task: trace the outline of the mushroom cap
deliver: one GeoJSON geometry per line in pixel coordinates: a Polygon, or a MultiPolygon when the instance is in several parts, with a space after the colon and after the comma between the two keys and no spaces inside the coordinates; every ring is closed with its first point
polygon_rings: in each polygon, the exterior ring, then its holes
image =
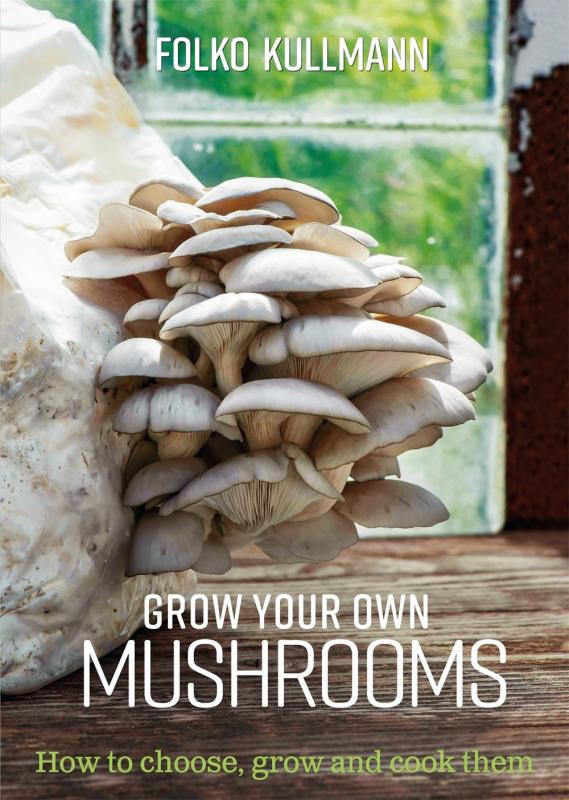
{"type": "Polygon", "coordinates": [[[207,299],[204,295],[196,293],[188,293],[175,296],[169,301],[159,317],[159,324],[162,324],[181,311],[207,299]]]}
{"type": "Polygon", "coordinates": [[[370,428],[368,421],[347,398],[331,386],[298,379],[285,378],[251,381],[236,388],[223,399],[216,412],[217,419],[224,422],[228,414],[230,419],[241,412],[250,411],[307,415],[326,418],[342,429],[353,434],[368,432],[370,428]]]}
{"type": "Polygon", "coordinates": [[[192,362],[172,347],[158,340],[146,338],[132,338],[120,342],[108,352],[104,359],[99,372],[98,381],[99,386],[108,386],[113,382],[128,378],[137,377],[169,379],[177,379],[192,378],[196,376],[195,368],[192,362]]]}
{"type": "Polygon", "coordinates": [[[223,294],[223,287],[216,283],[212,283],[208,281],[196,281],[185,284],[178,289],[175,294],[175,297],[188,294],[197,294],[201,295],[205,298],[211,298],[223,294]]]}
{"type": "Polygon", "coordinates": [[[355,522],[367,528],[397,528],[430,527],[448,519],[449,515],[445,506],[435,495],[423,488],[400,480],[383,479],[359,483],[353,482],[347,484],[343,493],[345,503],[334,507],[338,512],[355,522]]]}
{"type": "Polygon", "coordinates": [[[89,279],[112,279],[151,272],[168,267],[168,260],[170,253],[166,252],[159,253],[115,247],[88,250],[78,255],[65,271],[66,277],[89,279]]]}
{"type": "Polygon", "coordinates": [[[160,299],[147,299],[136,303],[129,309],[124,318],[123,325],[126,330],[133,335],[142,337],[147,336],[154,326],[157,329],[159,317],[165,309],[168,304],[168,300],[160,299]]]}
{"type": "Polygon", "coordinates": [[[244,255],[234,259],[221,270],[220,277],[229,292],[241,292],[286,293],[293,297],[301,298],[307,295],[324,293],[325,297],[345,293],[351,290],[360,291],[377,286],[378,279],[362,263],[353,259],[313,251],[290,248],[280,248],[244,255]]]}
{"type": "Polygon", "coordinates": [[[111,248],[123,248],[129,250],[150,250],[155,254],[170,251],[180,243],[181,237],[179,231],[164,232],[160,220],[149,212],[125,204],[111,203],[102,207],[99,213],[99,221],[95,233],[89,236],[68,241],[65,245],[65,254],[69,262],[90,250],[101,250],[111,248]]]}
{"type": "Polygon", "coordinates": [[[310,502],[322,495],[341,500],[341,496],[328,480],[317,471],[309,457],[294,445],[287,443],[276,449],[255,451],[232,457],[210,469],[192,481],[176,495],[168,499],[160,508],[160,514],[166,515],[181,509],[196,509],[203,505],[216,510],[242,530],[252,533],[261,531],[270,525],[281,522],[297,513],[310,502]]]}
{"type": "Polygon", "coordinates": [[[253,208],[270,201],[282,201],[292,208],[298,218],[317,221],[329,224],[338,221],[339,213],[333,201],[324,193],[305,184],[280,178],[242,177],[228,180],[207,191],[196,203],[199,208],[224,214],[240,209],[253,208]]]}
{"type": "Polygon", "coordinates": [[[194,266],[175,267],[171,267],[166,274],[166,282],[167,286],[177,289],[192,283],[206,282],[218,285],[220,282],[217,273],[201,266],[193,265],[194,266]]]}
{"type": "Polygon", "coordinates": [[[330,469],[359,460],[376,450],[405,440],[427,426],[455,426],[475,418],[472,403],[458,390],[447,384],[425,378],[401,377],[387,381],[355,397],[353,402],[371,424],[372,430],[359,436],[352,436],[339,429],[326,425],[316,434],[312,448],[312,454],[318,469],[330,469]]]}
{"type": "Polygon", "coordinates": [[[431,425],[423,428],[413,435],[399,442],[378,449],[369,455],[377,454],[386,457],[396,457],[411,450],[421,449],[432,446],[435,443],[444,435],[441,427],[435,425],[431,425]]]}
{"type": "Polygon", "coordinates": [[[126,433],[142,432],[147,429],[156,433],[171,432],[193,432],[216,431],[229,438],[239,439],[241,435],[235,420],[228,415],[224,424],[215,420],[215,413],[220,402],[217,396],[205,388],[191,384],[168,384],[144,388],[132,394],[122,403],[113,420],[113,426],[116,431],[126,433]]]}
{"type": "Polygon", "coordinates": [[[256,293],[225,293],[196,304],[176,314],[166,321],[161,330],[160,337],[165,340],[173,339],[185,333],[191,335],[192,328],[234,322],[258,322],[277,323],[281,321],[281,307],[277,299],[256,293]]]}
{"type": "Polygon", "coordinates": [[[359,542],[355,524],[332,509],[321,516],[301,522],[285,522],[269,528],[264,536],[255,544],[274,560],[284,563],[310,562],[314,563],[333,560],[344,550],[359,542]]]}
{"type": "Polygon", "coordinates": [[[291,247],[298,249],[322,252],[363,262],[369,255],[369,249],[359,241],[338,227],[326,225],[318,222],[309,222],[296,227],[293,233],[291,247]]]}
{"type": "Polygon", "coordinates": [[[341,231],[354,239],[369,249],[377,247],[378,243],[376,239],[368,233],[357,228],[339,223],[334,223],[333,227],[341,231]]]}
{"type": "Polygon", "coordinates": [[[381,479],[392,476],[401,477],[400,467],[397,458],[393,456],[384,456],[380,450],[371,453],[353,464],[350,475],[353,480],[359,482],[381,479]]]}
{"type": "Polygon", "coordinates": [[[451,363],[444,365],[433,365],[428,372],[422,370],[418,374],[425,377],[430,377],[451,384],[466,394],[475,391],[486,379],[488,374],[493,368],[492,361],[484,348],[466,333],[449,324],[433,318],[420,315],[415,315],[407,318],[381,317],[386,321],[427,335],[439,342],[447,348],[452,358],[451,363]]]}
{"type": "Polygon", "coordinates": [[[153,511],[143,513],[133,534],[126,573],[128,577],[136,575],[169,572],[176,572],[189,569],[197,562],[203,549],[204,533],[204,523],[197,515],[180,513],[164,518],[153,511]]]}
{"type": "Polygon", "coordinates": [[[411,292],[403,296],[390,299],[381,299],[373,298],[363,306],[364,310],[380,314],[389,315],[396,317],[408,317],[434,307],[446,308],[446,303],[440,294],[431,288],[424,285],[419,285],[411,292]]]}
{"type": "Polygon", "coordinates": [[[157,215],[167,224],[183,225],[190,228],[197,234],[223,227],[228,227],[252,225],[259,225],[281,218],[281,214],[268,208],[239,209],[226,215],[218,214],[214,212],[206,212],[195,206],[174,201],[166,201],[157,209],[157,215]]]}
{"type": "Polygon", "coordinates": [[[193,478],[205,471],[206,465],[202,459],[192,457],[160,461],[156,461],[144,467],[137,472],[129,483],[122,502],[128,506],[138,506],[143,505],[157,498],[176,493],[193,478]]]}
{"type": "Polygon", "coordinates": [[[343,302],[360,307],[381,301],[402,297],[414,291],[422,282],[422,277],[418,271],[408,265],[400,263],[394,263],[378,267],[370,270],[378,280],[378,285],[374,288],[361,293],[356,296],[347,296],[343,298],[343,302]]]}
{"type": "Polygon", "coordinates": [[[168,201],[173,201],[185,204],[192,204],[204,194],[203,186],[195,179],[186,179],[174,177],[161,177],[143,183],[136,187],[129,199],[129,204],[155,214],[160,205],[168,201]]]}
{"type": "Polygon", "coordinates": [[[246,225],[241,227],[225,228],[219,228],[195,235],[180,244],[170,257],[169,263],[173,266],[184,266],[189,259],[198,256],[213,256],[228,262],[242,252],[262,248],[271,248],[277,245],[290,244],[292,240],[291,236],[285,231],[270,225],[246,225]]]}

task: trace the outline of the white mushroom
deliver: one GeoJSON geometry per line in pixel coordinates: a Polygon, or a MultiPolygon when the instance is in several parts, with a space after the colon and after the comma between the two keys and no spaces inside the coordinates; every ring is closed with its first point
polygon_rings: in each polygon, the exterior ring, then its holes
{"type": "Polygon", "coordinates": [[[124,329],[132,336],[147,338],[156,338],[159,330],[159,317],[165,309],[168,304],[168,300],[160,299],[147,299],[134,304],[128,311],[125,316],[123,322],[124,329]]]}
{"type": "Polygon", "coordinates": [[[253,225],[259,225],[276,220],[295,213],[282,204],[278,211],[267,208],[257,208],[242,210],[237,210],[226,215],[218,214],[214,212],[206,212],[198,207],[174,201],[166,201],[157,209],[157,215],[168,225],[181,225],[191,229],[193,233],[198,234],[219,228],[253,225]]]}
{"type": "Polygon", "coordinates": [[[168,287],[177,289],[189,284],[203,282],[219,285],[221,282],[216,272],[210,270],[204,267],[193,265],[195,266],[175,267],[170,268],[166,274],[166,283],[168,287]]]}
{"type": "Polygon", "coordinates": [[[242,383],[241,371],[247,357],[248,346],[259,329],[270,323],[277,323],[281,321],[281,306],[276,299],[259,294],[244,293],[242,294],[223,294],[192,306],[168,319],[163,326],[160,335],[162,339],[169,340],[185,334],[195,339],[209,356],[214,365],[218,386],[223,396],[242,383]]]}
{"type": "Polygon", "coordinates": [[[150,438],[158,443],[158,455],[160,459],[193,457],[207,440],[211,432],[215,431],[230,439],[240,439],[241,434],[235,420],[227,416],[225,422],[218,422],[214,416],[220,401],[218,397],[206,389],[199,386],[188,384],[168,384],[160,386],[151,386],[133,393],[122,404],[113,419],[113,426],[116,431],[123,433],[138,433],[147,431],[150,438]]]}
{"type": "Polygon", "coordinates": [[[167,515],[179,510],[195,511],[204,506],[213,510],[221,515],[222,525],[228,536],[233,532],[242,533],[252,538],[270,526],[285,521],[300,511],[312,500],[321,495],[341,500],[341,495],[315,468],[310,459],[295,445],[288,443],[278,449],[253,452],[231,458],[212,468],[192,481],[176,495],[165,502],[160,509],[160,515],[167,515]]]}
{"type": "Polygon", "coordinates": [[[396,457],[383,455],[380,451],[375,451],[354,463],[351,469],[350,476],[354,481],[360,482],[380,479],[392,476],[400,477],[401,475],[399,464],[396,457]]]}
{"type": "MultiPolygon", "coordinates": [[[[164,232],[160,220],[149,212],[123,204],[113,203],[105,206],[100,210],[98,227],[93,235],[68,241],[65,246],[65,253],[69,261],[73,261],[82,254],[94,250],[100,251],[115,248],[139,251],[151,251],[151,253],[161,255],[172,250],[183,238],[179,231],[164,232]]],[[[110,263],[108,256],[102,256],[106,263],[104,268],[108,270],[110,263]]],[[[89,277],[88,275],[74,275],[70,272],[68,277],[89,277]]],[[[119,277],[106,275],[91,275],[90,277],[119,277]]],[[[96,260],[94,256],[89,269],[94,269],[93,265],[96,260]]],[[[97,269],[103,270],[102,266],[97,269]]]]}
{"type": "Polygon", "coordinates": [[[204,523],[197,515],[180,513],[164,518],[152,511],[143,514],[133,534],[126,573],[127,576],[157,573],[182,571],[191,568],[199,559],[203,549],[204,537],[204,523]]]}
{"type": "Polygon", "coordinates": [[[305,184],[284,179],[272,178],[243,177],[228,180],[209,190],[197,201],[196,205],[206,210],[226,214],[239,209],[255,208],[262,204],[266,206],[267,201],[282,201],[292,208],[298,218],[307,221],[317,221],[329,224],[339,220],[338,210],[332,200],[322,192],[305,184]]]}
{"type": "Polygon", "coordinates": [[[342,296],[342,301],[358,307],[366,306],[385,300],[391,300],[406,296],[419,287],[422,282],[422,277],[418,271],[407,265],[399,263],[390,264],[370,269],[368,260],[365,265],[374,275],[378,281],[378,285],[374,288],[370,289],[355,296],[342,296]]]}
{"type": "Polygon", "coordinates": [[[399,376],[428,365],[449,360],[448,352],[439,343],[424,335],[411,331],[412,336],[400,336],[403,329],[387,324],[378,324],[377,320],[342,317],[301,316],[288,321],[278,328],[272,327],[258,334],[249,347],[249,357],[259,366],[253,373],[253,378],[296,377],[332,385],[349,397],[391,378],[399,376]]]}
{"type": "Polygon", "coordinates": [[[436,307],[445,308],[446,304],[443,298],[434,290],[423,285],[420,285],[408,294],[395,298],[379,300],[375,297],[368,303],[362,307],[367,311],[397,317],[406,317],[423,312],[428,309],[436,307]]]}
{"type": "Polygon", "coordinates": [[[129,483],[123,498],[124,504],[128,506],[138,506],[145,505],[148,509],[159,504],[165,497],[176,493],[195,477],[205,471],[206,465],[204,461],[198,458],[175,458],[155,462],[143,467],[133,477],[129,483]]]}
{"type": "Polygon", "coordinates": [[[316,518],[302,522],[285,522],[268,529],[265,535],[257,542],[257,546],[273,559],[282,563],[313,562],[329,561],[337,557],[340,553],[358,542],[358,537],[355,525],[332,509],[316,518]]]}
{"type": "Polygon", "coordinates": [[[194,179],[189,178],[185,180],[175,177],[166,177],[148,181],[139,185],[132,193],[129,200],[130,205],[146,210],[155,214],[160,205],[168,201],[174,201],[179,203],[192,204],[205,193],[201,184],[194,179]]]}
{"type": "Polygon", "coordinates": [[[429,527],[448,520],[448,511],[442,502],[431,493],[423,488],[403,481],[384,479],[359,483],[353,482],[346,485],[343,494],[344,503],[334,507],[338,512],[353,521],[367,528],[400,528],[429,527]]]}
{"type": "Polygon", "coordinates": [[[325,225],[317,222],[309,222],[296,227],[292,237],[292,247],[305,250],[323,252],[364,262],[369,255],[369,250],[357,239],[338,227],[325,225]]]}
{"type": "Polygon", "coordinates": [[[367,289],[376,287],[378,280],[368,268],[354,259],[306,250],[287,248],[268,250],[235,258],[221,270],[220,277],[228,292],[260,292],[268,294],[285,294],[291,299],[303,299],[317,294],[331,299],[337,295],[347,296],[358,294],[367,289]]]}
{"type": "Polygon", "coordinates": [[[197,374],[193,363],[172,347],[155,339],[143,338],[134,338],[120,342],[108,352],[100,368],[98,380],[99,386],[109,387],[134,377],[162,379],[181,379],[194,378],[197,374]]]}
{"type": "Polygon", "coordinates": [[[228,262],[243,254],[291,243],[291,236],[285,231],[268,225],[248,225],[234,228],[220,228],[202,233],[192,237],[181,243],[170,257],[169,262],[171,266],[186,266],[190,260],[198,256],[212,257],[223,262],[228,262]]]}
{"type": "Polygon", "coordinates": [[[315,437],[311,451],[318,469],[331,469],[347,463],[358,461],[374,451],[405,440],[414,435],[427,426],[455,426],[475,418],[472,403],[458,390],[447,384],[425,378],[402,377],[390,380],[374,387],[354,398],[353,403],[371,423],[372,430],[359,436],[353,436],[335,427],[324,425],[315,437]]]}
{"type": "Polygon", "coordinates": [[[333,227],[352,237],[365,246],[368,250],[377,247],[378,243],[376,239],[368,233],[357,228],[339,223],[334,223],[333,227]]]}
{"type": "Polygon", "coordinates": [[[230,551],[219,536],[211,533],[205,541],[199,558],[193,565],[194,571],[200,574],[212,574],[219,575],[224,574],[230,569],[232,564],[230,551]]]}
{"type": "Polygon", "coordinates": [[[390,317],[382,319],[429,336],[442,344],[451,353],[452,361],[444,366],[429,367],[428,371],[421,370],[420,375],[437,379],[451,384],[466,394],[475,391],[486,379],[487,375],[493,368],[492,362],[484,348],[470,336],[456,327],[432,318],[419,315],[402,318],[390,317]]]}
{"type": "Polygon", "coordinates": [[[343,430],[356,434],[367,432],[371,429],[366,419],[347,398],[330,386],[297,379],[268,379],[248,382],[239,386],[227,395],[217,409],[216,418],[221,421],[236,419],[246,435],[249,446],[252,450],[274,447],[284,441],[292,442],[303,448],[308,447],[315,431],[322,419],[326,419],[343,430]]]}

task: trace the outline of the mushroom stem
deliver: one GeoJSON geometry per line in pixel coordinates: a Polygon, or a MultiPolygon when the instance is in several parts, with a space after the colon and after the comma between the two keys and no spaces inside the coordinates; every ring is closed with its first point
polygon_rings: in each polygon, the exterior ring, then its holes
{"type": "Polygon", "coordinates": [[[243,383],[241,371],[246,359],[240,353],[229,350],[222,354],[216,368],[217,383],[221,397],[224,397],[243,383]]]}

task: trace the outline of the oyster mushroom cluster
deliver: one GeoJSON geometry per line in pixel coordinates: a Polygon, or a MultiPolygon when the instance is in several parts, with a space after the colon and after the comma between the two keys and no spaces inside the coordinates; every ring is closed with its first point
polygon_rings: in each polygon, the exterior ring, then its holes
{"type": "Polygon", "coordinates": [[[180,180],[158,179],[136,188],[127,205],[105,205],[94,235],[66,244],[70,278],[111,279],[138,286],[141,296],[124,317],[125,339],[108,353],[98,374],[101,388],[121,387],[113,424],[116,431],[134,437],[135,443],[125,474],[124,503],[138,510],[127,575],[192,569],[202,573],[223,573],[230,567],[232,550],[253,543],[279,562],[328,561],[357,541],[356,524],[373,528],[432,526],[448,518],[446,507],[427,490],[400,480],[398,457],[409,450],[431,446],[441,437],[443,426],[455,426],[474,418],[473,394],[492,367],[485,350],[466,333],[421,313],[445,302],[403,258],[370,253],[378,244],[371,235],[343,224],[331,198],[307,185],[282,179],[244,177],[230,180],[208,190],[180,180]]]}

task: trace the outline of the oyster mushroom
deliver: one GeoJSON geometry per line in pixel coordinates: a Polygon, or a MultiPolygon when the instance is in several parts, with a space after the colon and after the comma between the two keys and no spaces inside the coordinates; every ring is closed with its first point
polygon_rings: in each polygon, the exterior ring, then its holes
{"type": "Polygon", "coordinates": [[[291,240],[290,234],[281,229],[265,225],[248,225],[240,227],[215,229],[194,236],[181,243],[170,257],[169,262],[171,266],[186,266],[189,260],[202,256],[213,258],[224,262],[228,262],[240,255],[267,248],[273,248],[279,245],[289,244],[291,240]]]}
{"type": "Polygon", "coordinates": [[[176,495],[168,499],[160,508],[160,514],[165,516],[179,510],[186,510],[196,513],[197,509],[204,506],[220,514],[224,530],[227,522],[227,537],[230,541],[232,532],[244,534],[251,539],[271,526],[286,520],[301,510],[312,500],[321,495],[338,500],[342,499],[340,494],[315,468],[312,462],[301,449],[289,442],[276,449],[256,451],[231,458],[212,468],[192,481],[176,495]]]}
{"type": "Polygon", "coordinates": [[[302,316],[287,321],[280,327],[272,327],[256,335],[249,349],[249,357],[258,366],[253,373],[252,378],[296,377],[332,385],[349,397],[382,382],[428,365],[449,360],[447,349],[429,337],[411,330],[412,336],[401,336],[402,328],[387,324],[378,325],[376,320],[354,317],[302,316]]]}
{"type": "Polygon", "coordinates": [[[165,201],[157,210],[157,215],[167,225],[180,225],[191,229],[193,233],[198,234],[219,228],[253,225],[262,225],[295,213],[290,208],[282,204],[278,211],[265,208],[240,209],[225,215],[218,214],[214,212],[206,212],[195,206],[174,201],[165,201]]]}
{"type": "Polygon", "coordinates": [[[236,294],[226,293],[192,306],[174,315],[164,323],[160,333],[161,339],[170,340],[186,334],[197,341],[210,358],[215,368],[217,384],[221,393],[225,395],[242,383],[241,371],[247,357],[249,345],[258,331],[267,324],[280,322],[282,317],[282,307],[278,300],[260,294],[248,293],[236,294]]]}
{"type": "Polygon", "coordinates": [[[174,177],[158,178],[141,184],[134,190],[129,199],[129,204],[155,214],[160,205],[168,201],[173,201],[190,205],[203,196],[204,192],[202,185],[191,176],[185,179],[174,177]]]}
{"type": "Polygon", "coordinates": [[[445,308],[446,304],[443,298],[435,290],[423,285],[419,285],[409,293],[399,297],[380,299],[376,296],[362,307],[367,311],[397,317],[408,317],[434,307],[445,308]]]}
{"type": "Polygon", "coordinates": [[[386,479],[347,484],[343,493],[344,502],[335,508],[341,514],[367,528],[398,528],[429,527],[448,520],[448,511],[442,502],[430,492],[421,487],[403,481],[386,479]]]}
{"type": "Polygon", "coordinates": [[[206,465],[204,461],[198,458],[173,458],[168,460],[156,461],[145,466],[136,473],[130,481],[123,497],[124,504],[128,506],[139,506],[144,505],[147,509],[159,504],[166,497],[176,493],[195,477],[205,471],[206,465]]]}
{"type": "Polygon", "coordinates": [[[328,224],[338,221],[339,213],[333,201],[324,193],[305,184],[280,178],[242,177],[228,180],[209,190],[196,202],[197,206],[206,210],[226,214],[239,209],[255,208],[262,204],[266,205],[268,201],[280,201],[286,203],[293,211],[298,219],[316,221],[328,224]]]}
{"type": "Polygon", "coordinates": [[[205,533],[203,520],[192,514],[177,513],[166,518],[160,516],[154,511],[146,511],[140,519],[132,537],[126,573],[128,577],[136,575],[169,572],[177,572],[189,569],[198,561],[203,550],[205,533]]]}
{"type": "Polygon", "coordinates": [[[353,259],[364,262],[369,255],[369,249],[356,238],[350,235],[347,231],[336,226],[330,226],[315,222],[301,224],[295,228],[292,238],[292,247],[305,250],[322,252],[353,259]]]}
{"type": "Polygon", "coordinates": [[[221,283],[216,272],[202,266],[193,265],[184,267],[171,267],[166,274],[166,283],[168,287],[177,289],[190,284],[204,282],[218,285],[221,283]]]}
{"type": "Polygon", "coordinates": [[[302,522],[284,523],[269,528],[266,534],[258,543],[259,548],[276,561],[283,563],[310,562],[314,563],[333,560],[344,550],[359,542],[355,524],[332,509],[316,518],[302,522]]]}
{"type": "Polygon", "coordinates": [[[215,431],[230,439],[241,439],[241,434],[235,421],[227,415],[226,422],[216,421],[215,412],[220,402],[218,397],[206,389],[199,386],[188,384],[168,384],[160,386],[151,386],[133,393],[122,404],[113,419],[113,427],[117,432],[129,434],[147,432],[151,439],[157,442],[159,459],[182,458],[194,456],[207,440],[211,432],[215,431]]]}
{"type": "Polygon", "coordinates": [[[163,379],[183,379],[194,378],[197,374],[194,364],[187,358],[172,347],[158,340],[146,338],[133,338],[122,341],[110,350],[103,361],[99,372],[98,383],[100,387],[111,387],[133,377],[163,379]]]}
{"type": "Polygon", "coordinates": [[[168,304],[168,300],[160,299],[147,299],[136,303],[130,307],[123,320],[123,327],[131,336],[145,338],[157,338],[159,327],[159,320],[160,316],[168,304]]]}
{"type": "Polygon", "coordinates": [[[334,297],[340,294],[360,293],[364,290],[377,285],[378,280],[368,268],[356,260],[323,253],[316,255],[314,251],[289,248],[281,248],[240,256],[229,263],[220,271],[220,277],[228,292],[258,292],[268,294],[287,295],[289,299],[304,299],[317,294],[323,297],[334,297]]]}
{"type": "Polygon", "coordinates": [[[318,469],[330,469],[358,461],[378,449],[406,440],[428,426],[455,426],[475,418],[472,403],[459,391],[448,384],[425,378],[402,377],[393,379],[376,386],[354,398],[353,403],[371,423],[371,431],[355,437],[326,423],[317,434],[312,445],[311,452],[318,469]]]}
{"type": "Polygon", "coordinates": [[[307,448],[321,420],[326,419],[340,428],[353,434],[368,432],[371,427],[365,418],[348,399],[330,386],[298,379],[268,379],[248,382],[239,386],[227,395],[217,409],[216,417],[220,422],[236,419],[246,435],[249,447],[253,450],[270,448],[278,445],[283,441],[292,442],[303,448],[307,448]]]}
{"type": "Polygon", "coordinates": [[[334,223],[333,227],[352,237],[365,246],[368,250],[377,247],[378,243],[376,239],[368,233],[357,228],[339,223],[334,223]]]}

